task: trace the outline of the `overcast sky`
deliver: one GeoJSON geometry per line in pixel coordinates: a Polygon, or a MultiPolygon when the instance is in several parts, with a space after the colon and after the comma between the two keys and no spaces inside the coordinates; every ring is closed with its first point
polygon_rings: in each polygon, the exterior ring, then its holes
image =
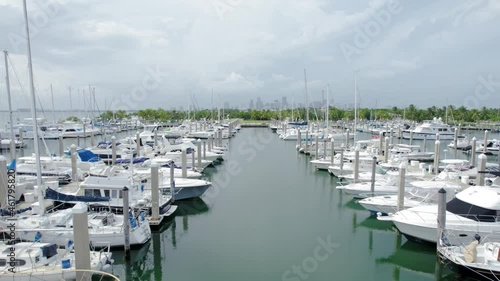
{"type": "MultiPolygon", "coordinates": [[[[227,102],[232,106],[248,106],[250,99],[260,96],[265,103],[286,95],[288,102],[305,103],[304,69],[307,69],[309,100],[319,100],[328,83],[335,104],[354,104],[354,72],[358,70],[359,102],[364,107],[406,106],[413,103],[419,107],[454,105],[500,107],[500,0],[476,0],[462,1],[444,0],[402,1],[368,0],[355,1],[311,0],[172,0],[164,1],[28,0],[35,79],[38,96],[45,109],[51,109],[50,83],[53,87],[56,109],[70,109],[69,87],[72,87],[72,108],[84,108],[83,92],[88,97],[89,84],[94,89],[99,108],[126,109],[187,107],[193,95],[200,107],[211,107],[212,88],[214,104],[227,102]]],[[[21,0],[0,0],[0,48],[9,51],[16,75],[10,70],[14,107],[29,107],[27,92],[28,85],[26,47],[21,0]],[[18,78],[26,94],[21,93],[18,78]]],[[[6,96],[5,82],[2,78],[0,96],[6,96]]],[[[7,109],[6,99],[0,98],[0,109],[7,109]]],[[[5,76],[3,62],[0,75],[5,76]]]]}

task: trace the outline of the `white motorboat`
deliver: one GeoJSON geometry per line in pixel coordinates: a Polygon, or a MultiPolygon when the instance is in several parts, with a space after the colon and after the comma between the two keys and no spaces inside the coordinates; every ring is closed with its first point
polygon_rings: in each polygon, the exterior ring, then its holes
{"type": "MultiPolygon", "coordinates": [[[[456,192],[464,188],[462,185],[444,181],[415,181],[410,183],[410,191],[405,192],[403,208],[406,209],[424,205],[436,204],[437,200],[438,189],[444,188],[447,192],[447,202],[454,198],[456,192]]],[[[373,214],[380,214],[385,215],[394,213],[397,211],[398,201],[398,195],[384,195],[382,196],[376,196],[363,199],[357,202],[373,214]]]]}
{"type": "MultiPolygon", "coordinates": [[[[42,243],[22,242],[11,245],[4,242],[0,242],[0,262],[3,261],[4,265],[0,272],[0,280],[30,281],[35,280],[57,281],[64,280],[76,280],[75,255],[74,251],[69,248],[63,249],[59,249],[57,245],[52,243],[42,243]],[[9,262],[13,252],[15,256],[15,266],[11,267],[9,262]]],[[[98,271],[109,270],[113,261],[111,258],[113,254],[108,251],[90,251],[90,262],[91,270],[98,271]]]]}
{"type": "MultiPolygon", "coordinates": [[[[407,130],[403,131],[403,139],[408,139],[412,138],[414,140],[436,140],[436,134],[439,134],[439,140],[450,140],[454,139],[454,135],[455,133],[449,125],[444,123],[441,118],[435,118],[432,120],[426,120],[423,124],[419,125],[412,130],[407,130]]],[[[462,138],[465,136],[458,136],[458,138],[462,138]]]]}
{"type": "MultiPolygon", "coordinates": [[[[150,182],[147,177],[138,177],[132,178],[129,171],[111,171],[108,176],[89,176],[81,183],[80,188],[84,192],[84,196],[91,197],[108,197],[110,201],[102,202],[97,202],[91,203],[92,207],[99,210],[103,210],[110,209],[114,212],[123,212],[123,189],[126,185],[129,190],[129,207],[135,210],[145,210],[148,216],[151,212],[152,204],[150,182]]],[[[171,194],[159,190],[159,211],[161,216],[170,216],[176,210],[176,206],[171,205],[172,198],[171,194]]],[[[76,194],[67,194],[70,195],[78,195],[76,194]]]]}
{"type": "MultiPolygon", "coordinates": [[[[41,215],[32,215],[26,214],[0,221],[0,228],[5,229],[12,223],[15,223],[18,238],[25,241],[53,243],[64,246],[68,240],[74,240],[73,233],[73,227],[72,208],[41,215]]],[[[119,215],[108,212],[88,212],[88,226],[90,242],[97,247],[100,245],[108,245],[112,247],[122,247],[124,242],[124,215],[119,215]]],[[[149,222],[142,214],[135,215],[132,213],[129,215],[125,215],[130,221],[129,239],[131,246],[142,245],[149,241],[151,234],[149,222]]]]}
{"type": "Polygon", "coordinates": [[[475,251],[471,249],[469,245],[452,246],[440,245],[437,249],[439,257],[443,263],[453,270],[478,280],[500,280],[500,242],[487,242],[485,243],[480,243],[475,246],[474,245],[475,251]]]}
{"type": "MultiPolygon", "coordinates": [[[[489,241],[498,241],[500,238],[500,226],[497,215],[500,210],[500,199],[499,186],[472,186],[457,194],[456,197],[447,203],[446,212],[446,228],[453,231],[453,235],[449,237],[449,244],[456,245],[466,243],[477,233],[489,241]]],[[[408,209],[397,212],[390,216],[384,217],[380,217],[377,219],[392,221],[399,230],[403,234],[410,239],[429,242],[436,243],[437,239],[437,205],[428,205],[408,209]]]]}
{"type": "Polygon", "coordinates": [[[398,190],[398,181],[397,177],[390,176],[382,180],[376,181],[374,187],[374,193],[371,192],[371,183],[369,182],[356,183],[352,183],[345,185],[340,185],[335,188],[342,190],[347,194],[352,196],[355,198],[365,198],[375,196],[384,195],[388,195],[397,194],[398,190]]]}

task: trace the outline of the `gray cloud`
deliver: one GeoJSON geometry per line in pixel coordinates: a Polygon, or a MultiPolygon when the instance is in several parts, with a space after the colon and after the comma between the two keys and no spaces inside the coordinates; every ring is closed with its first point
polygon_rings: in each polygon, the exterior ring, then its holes
{"type": "MultiPolygon", "coordinates": [[[[329,83],[336,103],[353,104],[353,72],[358,68],[361,106],[406,106],[412,103],[422,107],[450,103],[460,104],[474,93],[479,77],[491,75],[499,82],[500,75],[497,62],[500,37],[495,27],[500,25],[500,6],[496,0],[474,0],[457,3],[451,0],[431,1],[400,0],[401,11],[393,14],[387,24],[379,22],[381,29],[348,61],[341,48],[342,43],[354,45],[359,32],[379,20],[380,14],[394,4],[393,0],[343,1],[310,0],[306,1],[265,0],[243,1],[213,1],[187,0],[134,2],[126,1],[60,1],[59,10],[51,15],[45,24],[33,27],[32,45],[37,89],[43,104],[50,108],[49,84],[53,84],[58,108],[69,108],[68,86],[74,89],[73,100],[90,85],[96,89],[96,96],[101,108],[131,92],[145,77],[148,67],[158,66],[166,75],[155,89],[148,91],[145,99],[135,109],[150,107],[188,107],[190,94],[196,96],[199,106],[210,107],[212,88],[218,102],[228,101],[232,106],[247,105],[250,98],[261,96],[265,102],[286,96],[298,103],[304,101],[303,68],[307,68],[311,100],[320,99],[321,93],[329,83]],[[222,15],[215,7],[217,2],[229,5],[222,15]]],[[[16,34],[24,39],[21,1],[9,0],[0,3],[0,48],[10,51],[21,81],[27,89],[25,43],[13,46],[8,34],[16,34]]],[[[37,0],[28,2],[31,18],[47,4],[57,0],[37,0]]],[[[499,99],[482,100],[477,106],[500,107],[499,99]]],[[[23,108],[25,98],[14,98],[13,104],[23,108]]],[[[1,93],[5,92],[5,81],[0,81],[1,93]]],[[[14,92],[19,90],[14,82],[14,92]]]]}

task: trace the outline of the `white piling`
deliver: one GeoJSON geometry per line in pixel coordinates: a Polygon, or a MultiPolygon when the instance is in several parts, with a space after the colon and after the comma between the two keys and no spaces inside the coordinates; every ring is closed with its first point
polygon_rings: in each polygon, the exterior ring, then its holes
{"type": "Polygon", "coordinates": [[[382,156],[383,146],[383,134],[381,131],[379,134],[379,150],[378,152],[379,156],[382,156]]]}
{"type": "Polygon", "coordinates": [[[440,141],[438,140],[435,141],[434,158],[434,172],[436,175],[439,174],[439,170],[440,152],[440,141]]]}
{"type": "Polygon", "coordinates": [[[158,151],[158,136],[157,129],[155,129],[154,132],[154,151],[158,151]]]}
{"type": "Polygon", "coordinates": [[[181,153],[182,160],[182,178],[187,178],[187,154],[186,149],[182,149],[182,155],[181,153]]]}
{"type": "MultiPolygon", "coordinates": [[[[200,170],[201,168],[202,153],[201,148],[201,142],[199,139],[197,142],[197,146],[196,150],[197,154],[197,166],[200,170]]],[[[194,171],[194,168],[193,169],[194,171]]]]}
{"type": "Polygon", "coordinates": [[[486,153],[487,151],[488,140],[489,132],[488,130],[485,130],[484,135],[483,153],[486,153]]]}
{"type": "Polygon", "coordinates": [[[72,181],[77,181],[77,163],[76,156],[76,145],[72,144],[70,147],[71,168],[72,174],[72,181]]]}
{"type": "Polygon", "coordinates": [[[334,140],[332,137],[331,144],[330,160],[330,165],[333,166],[334,164],[334,159],[335,151],[334,140]]]}
{"type": "Polygon", "coordinates": [[[153,162],[151,165],[151,194],[152,208],[151,212],[152,216],[151,218],[153,221],[157,221],[160,219],[159,214],[159,168],[158,164],[153,162]]]}
{"type": "Polygon", "coordinates": [[[319,145],[318,140],[318,136],[316,133],[315,138],[315,158],[318,159],[319,153],[319,145]]]}
{"type": "Polygon", "coordinates": [[[376,169],[377,161],[377,157],[375,156],[373,156],[372,162],[372,166],[371,183],[371,195],[374,196],[375,188],[376,169]]]}
{"type": "MultiPolygon", "coordinates": [[[[204,140],[203,142],[203,160],[206,160],[206,144],[207,144],[204,140]]],[[[201,168],[201,165],[200,166],[201,168]]]]}
{"type": "Polygon", "coordinates": [[[196,164],[195,159],[195,151],[191,151],[191,157],[192,155],[191,159],[192,159],[191,163],[192,171],[196,171],[195,166],[195,162],[196,164]]]}
{"type": "Polygon", "coordinates": [[[343,171],[344,157],[343,158],[344,154],[344,147],[342,144],[340,152],[340,164],[339,162],[340,168],[340,175],[343,175],[343,171]]]}
{"type": "Polygon", "coordinates": [[[171,194],[172,197],[171,200],[172,203],[175,202],[175,186],[174,169],[174,164],[173,160],[170,164],[170,176],[171,194]]]}
{"type": "Polygon", "coordinates": [[[385,141],[384,156],[384,162],[387,163],[389,158],[389,138],[387,137],[385,137],[385,141]]]}
{"type": "Polygon", "coordinates": [[[437,235],[438,241],[437,245],[439,245],[444,232],[446,228],[446,190],[442,188],[438,191],[438,204],[437,225],[437,235]]]}
{"type": "MultiPolygon", "coordinates": [[[[476,137],[473,137],[472,140],[471,161],[471,166],[474,167],[476,166],[476,148],[477,146],[476,141],[477,143],[476,137]]],[[[499,155],[500,157],[500,154],[499,155]]]]}
{"type": "Polygon", "coordinates": [[[346,129],[346,137],[345,141],[346,145],[346,148],[349,149],[350,135],[350,130],[348,129],[346,129]]]}
{"type": "Polygon", "coordinates": [[[114,165],[116,162],[116,156],[117,158],[116,151],[116,137],[114,136],[111,137],[112,145],[112,163],[110,164],[114,165]]]}
{"type": "Polygon", "coordinates": [[[140,137],[140,133],[138,132],[136,132],[136,141],[135,139],[136,145],[136,151],[137,157],[140,157],[141,156],[140,137]]]}
{"type": "Polygon", "coordinates": [[[64,147],[63,138],[61,134],[59,137],[59,155],[62,156],[64,155],[64,147]]]}
{"type": "MultiPolygon", "coordinates": [[[[212,147],[210,146],[212,146],[212,142],[213,138],[212,139],[212,134],[210,134],[208,138],[208,145],[207,143],[208,147],[208,151],[211,152],[212,147]]],[[[203,158],[206,159],[206,157],[203,158]]]]}
{"type": "Polygon", "coordinates": [[[483,173],[479,173],[482,171],[484,172],[486,167],[487,156],[484,154],[482,154],[478,156],[478,167],[477,182],[476,180],[477,185],[482,186],[486,185],[485,184],[485,175],[487,174],[483,173]]]}
{"type": "Polygon", "coordinates": [[[397,207],[397,211],[400,211],[404,209],[404,202],[405,182],[406,170],[406,166],[402,163],[399,168],[399,179],[398,194],[397,207]]]}
{"type": "Polygon", "coordinates": [[[73,230],[74,246],[75,258],[76,280],[90,280],[91,275],[83,271],[91,269],[90,262],[90,251],[89,246],[90,242],[88,228],[88,220],[87,207],[83,202],[79,202],[72,208],[73,222],[73,230]]]}
{"type": "Polygon", "coordinates": [[[126,186],[122,189],[123,195],[123,222],[124,244],[124,255],[126,259],[130,259],[130,239],[129,235],[130,233],[129,202],[129,190],[126,186]]]}
{"type": "Polygon", "coordinates": [[[358,147],[355,148],[354,171],[354,182],[358,182],[359,178],[359,152],[360,152],[358,147]]]}
{"type": "Polygon", "coordinates": [[[305,145],[304,154],[306,154],[306,156],[309,152],[309,132],[310,131],[306,130],[306,141],[305,145]]]}
{"type": "Polygon", "coordinates": [[[414,133],[413,130],[410,130],[410,136],[409,145],[412,145],[413,141],[413,137],[414,133]]]}
{"type": "Polygon", "coordinates": [[[454,159],[457,159],[458,154],[457,156],[458,151],[457,147],[458,139],[458,130],[459,129],[455,128],[454,133],[454,140],[453,138],[454,146],[454,159]]]}
{"type": "Polygon", "coordinates": [[[222,139],[223,131],[221,130],[219,130],[218,139],[218,146],[221,147],[222,147],[222,139]]]}

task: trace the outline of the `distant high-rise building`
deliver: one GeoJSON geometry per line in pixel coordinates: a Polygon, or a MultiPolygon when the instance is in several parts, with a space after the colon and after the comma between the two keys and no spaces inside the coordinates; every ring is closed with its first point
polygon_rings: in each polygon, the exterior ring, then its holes
{"type": "Polygon", "coordinates": [[[260,97],[257,97],[256,105],[256,109],[259,110],[263,109],[263,103],[260,97]]]}
{"type": "Polygon", "coordinates": [[[249,105],[249,109],[252,110],[254,109],[254,103],[253,99],[251,99],[249,105]]]}
{"type": "Polygon", "coordinates": [[[284,109],[288,108],[288,105],[286,96],[283,96],[282,99],[281,103],[281,107],[284,109]]]}

